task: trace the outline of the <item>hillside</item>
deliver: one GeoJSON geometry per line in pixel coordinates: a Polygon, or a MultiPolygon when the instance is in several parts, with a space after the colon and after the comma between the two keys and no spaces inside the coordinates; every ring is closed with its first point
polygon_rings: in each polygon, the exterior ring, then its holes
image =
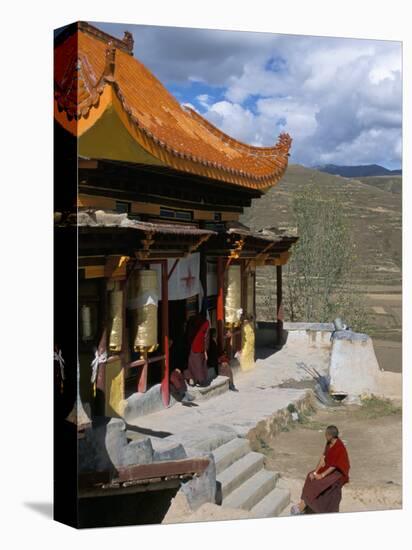
{"type": "MultiPolygon", "coordinates": [[[[375,178],[367,183],[358,179],[348,179],[298,165],[290,165],[281,182],[260,199],[254,200],[252,206],[246,209],[240,221],[253,228],[258,229],[272,226],[293,227],[295,223],[292,210],[292,196],[307,186],[317,187],[326,196],[336,196],[341,202],[343,211],[350,223],[357,248],[357,260],[353,267],[360,291],[368,300],[374,335],[384,338],[392,338],[399,341],[401,317],[400,293],[401,285],[401,254],[402,250],[401,235],[401,194],[391,190],[381,189],[380,178],[377,184],[375,178]]],[[[273,319],[275,309],[274,280],[271,268],[261,268],[257,274],[257,297],[258,319],[263,320],[273,319]]]]}
{"type": "Polygon", "coordinates": [[[391,192],[393,193],[402,194],[402,176],[398,176],[382,176],[362,177],[357,179],[363,183],[374,186],[382,190],[391,192]]]}

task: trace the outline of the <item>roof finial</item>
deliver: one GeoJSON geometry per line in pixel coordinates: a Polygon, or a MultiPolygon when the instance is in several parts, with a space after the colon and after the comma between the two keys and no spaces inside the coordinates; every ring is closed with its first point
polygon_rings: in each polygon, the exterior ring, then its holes
{"type": "Polygon", "coordinates": [[[109,42],[108,47],[106,50],[106,58],[105,63],[104,74],[105,80],[109,81],[113,81],[114,79],[115,61],[115,55],[116,49],[113,44],[113,42],[109,42]]]}
{"type": "Polygon", "coordinates": [[[132,33],[126,30],[124,33],[123,39],[122,39],[125,44],[127,47],[131,55],[133,54],[133,51],[134,41],[132,33]]]}

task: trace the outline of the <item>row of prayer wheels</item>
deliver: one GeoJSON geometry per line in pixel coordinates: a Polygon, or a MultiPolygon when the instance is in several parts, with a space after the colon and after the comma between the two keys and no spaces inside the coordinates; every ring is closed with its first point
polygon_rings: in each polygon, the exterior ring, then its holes
{"type": "MultiPolygon", "coordinates": [[[[152,351],[158,347],[158,279],[156,270],[136,270],[131,274],[128,289],[127,306],[131,312],[132,319],[133,343],[134,351],[152,351]]],[[[225,318],[226,326],[232,327],[240,326],[243,311],[242,306],[242,298],[241,269],[239,265],[230,265],[227,271],[227,283],[225,299],[225,318]]],[[[109,337],[109,347],[110,351],[118,352],[122,349],[123,331],[123,292],[119,282],[115,282],[114,286],[109,295],[109,303],[111,323],[111,329],[109,337]]],[[[83,306],[81,311],[82,335],[84,341],[92,336],[91,307],[83,306]]],[[[246,312],[253,313],[254,290],[253,279],[248,275],[246,312]]]]}

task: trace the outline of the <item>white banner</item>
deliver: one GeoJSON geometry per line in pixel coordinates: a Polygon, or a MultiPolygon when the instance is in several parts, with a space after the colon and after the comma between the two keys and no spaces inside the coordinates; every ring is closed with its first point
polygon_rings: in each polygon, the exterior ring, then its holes
{"type": "MultiPolygon", "coordinates": [[[[183,258],[179,258],[169,279],[168,284],[168,296],[169,300],[178,300],[187,299],[200,293],[200,282],[199,278],[200,272],[200,255],[198,252],[183,258]]],[[[158,275],[158,295],[160,301],[162,299],[161,268],[161,264],[151,264],[150,269],[156,270],[158,275]]],[[[168,273],[170,273],[177,259],[168,258],[168,273]]]]}

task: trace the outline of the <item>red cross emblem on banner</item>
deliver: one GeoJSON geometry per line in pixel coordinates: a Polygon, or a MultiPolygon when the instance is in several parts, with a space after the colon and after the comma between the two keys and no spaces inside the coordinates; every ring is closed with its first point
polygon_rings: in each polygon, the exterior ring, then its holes
{"type": "Polygon", "coordinates": [[[193,284],[196,279],[196,277],[192,275],[191,270],[189,265],[188,270],[188,272],[186,277],[181,277],[181,280],[184,281],[186,286],[188,290],[190,290],[193,284]]]}

